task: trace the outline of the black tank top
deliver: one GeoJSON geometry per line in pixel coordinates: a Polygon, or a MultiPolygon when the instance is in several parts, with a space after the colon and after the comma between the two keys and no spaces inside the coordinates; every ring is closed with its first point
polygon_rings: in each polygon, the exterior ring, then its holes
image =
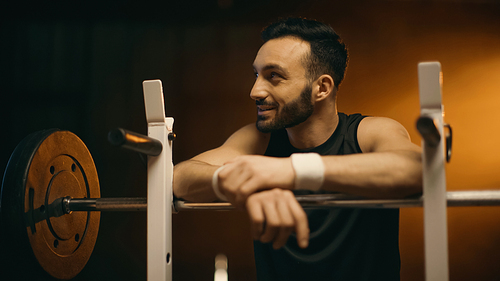
{"type": "MultiPolygon", "coordinates": [[[[292,234],[284,247],[278,250],[274,250],[271,243],[264,244],[258,241],[254,241],[254,249],[258,280],[316,280],[354,281],[361,280],[382,280],[387,281],[400,280],[399,231],[399,209],[372,209],[338,208],[336,209],[306,209],[310,231],[310,239],[308,248],[302,249],[298,247],[295,235],[292,234]]],[[[348,115],[339,112],[339,123],[334,133],[326,142],[315,148],[304,150],[297,149],[290,144],[286,130],[280,130],[272,133],[265,155],[276,157],[289,157],[292,153],[303,152],[316,152],[322,155],[344,155],[358,153],[362,153],[357,140],[357,130],[360,122],[365,116],[358,114],[348,115]]]]}

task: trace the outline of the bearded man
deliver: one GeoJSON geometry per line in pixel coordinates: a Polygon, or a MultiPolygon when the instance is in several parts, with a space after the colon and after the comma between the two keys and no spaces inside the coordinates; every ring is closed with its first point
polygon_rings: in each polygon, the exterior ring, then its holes
{"type": "Polygon", "coordinates": [[[174,171],[174,192],[177,197],[200,202],[223,200],[247,211],[251,222],[258,280],[399,280],[400,262],[398,241],[399,221],[399,209],[316,209],[304,211],[293,194],[339,192],[371,198],[401,198],[421,192],[422,178],[421,149],[410,141],[408,133],[402,125],[392,119],[337,112],[336,97],[348,63],[348,52],[343,42],[330,26],[316,21],[297,18],[290,18],[273,23],[262,32],[264,43],[258,52],[253,64],[256,80],[250,94],[257,107],[257,122],[243,127],[228,138],[223,145],[176,165],[174,171]]]}

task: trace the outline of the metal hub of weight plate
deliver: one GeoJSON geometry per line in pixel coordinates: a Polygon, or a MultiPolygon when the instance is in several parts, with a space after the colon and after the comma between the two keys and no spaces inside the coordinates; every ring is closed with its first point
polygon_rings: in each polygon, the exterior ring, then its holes
{"type": "Polygon", "coordinates": [[[23,262],[31,262],[38,263],[45,272],[58,279],[68,280],[76,276],[84,267],[91,255],[97,238],[100,218],[100,212],[75,212],[68,214],[64,214],[56,199],[69,196],[75,198],[100,198],[100,192],[97,172],[91,155],[84,143],[74,134],[68,131],[61,131],[53,129],[35,133],[27,137],[17,146],[10,159],[2,181],[1,202],[0,208],[5,237],[11,250],[22,255],[23,262]]]}

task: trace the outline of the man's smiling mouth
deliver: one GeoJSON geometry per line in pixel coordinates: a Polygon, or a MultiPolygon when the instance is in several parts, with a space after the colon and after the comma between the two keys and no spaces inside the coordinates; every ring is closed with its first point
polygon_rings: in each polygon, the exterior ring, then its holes
{"type": "Polygon", "coordinates": [[[276,107],[274,106],[268,106],[260,105],[262,106],[257,106],[258,110],[258,111],[262,112],[264,111],[268,111],[276,109],[276,107]]]}

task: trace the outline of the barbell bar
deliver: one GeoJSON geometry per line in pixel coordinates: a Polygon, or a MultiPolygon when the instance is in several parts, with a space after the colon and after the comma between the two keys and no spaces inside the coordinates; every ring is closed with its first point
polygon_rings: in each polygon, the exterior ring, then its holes
{"type": "MultiPolygon", "coordinates": [[[[297,200],[303,208],[391,208],[422,207],[423,201],[422,195],[403,199],[369,199],[361,197],[337,193],[335,194],[322,194],[296,195],[297,200]]],[[[52,207],[61,208],[62,212],[68,214],[74,211],[146,211],[147,205],[147,199],[145,198],[74,198],[66,197],[58,199],[60,206],[52,204],[52,207]]],[[[480,191],[450,191],[446,193],[448,207],[485,206],[500,206],[500,190],[482,190],[480,191]]],[[[201,203],[178,200],[173,201],[173,207],[176,212],[182,211],[203,210],[231,210],[235,208],[229,202],[217,202],[201,203]]]]}

